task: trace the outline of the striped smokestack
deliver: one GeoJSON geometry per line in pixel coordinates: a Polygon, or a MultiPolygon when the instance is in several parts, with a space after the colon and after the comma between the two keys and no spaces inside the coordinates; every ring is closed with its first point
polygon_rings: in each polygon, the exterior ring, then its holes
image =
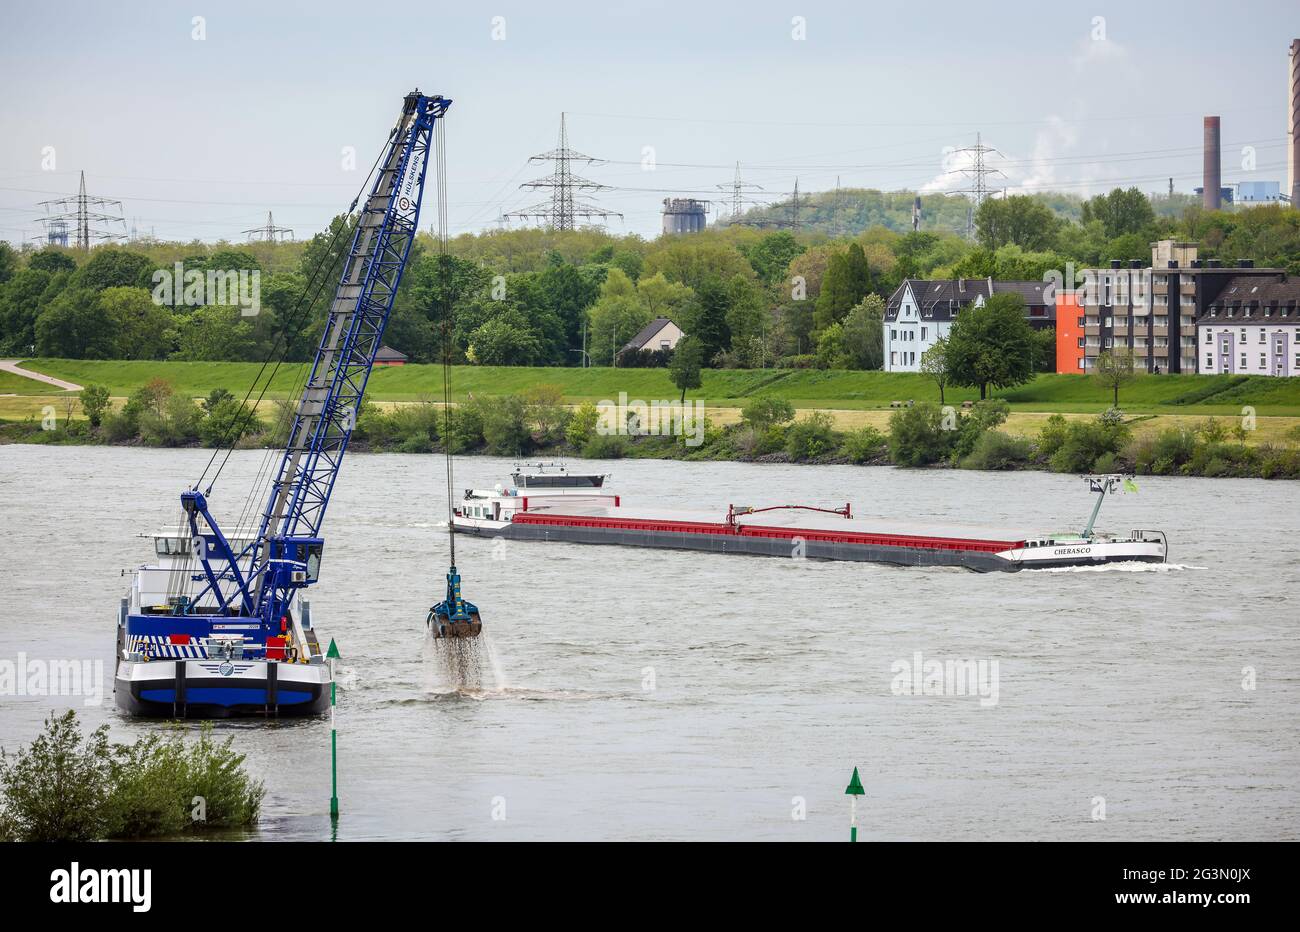
{"type": "Polygon", "coordinates": [[[1300,208],[1300,39],[1294,39],[1290,47],[1288,98],[1288,191],[1293,208],[1300,208]]]}
{"type": "Polygon", "coordinates": [[[1205,116],[1204,121],[1203,207],[1207,210],[1220,210],[1221,174],[1220,131],[1220,116],[1205,116]]]}

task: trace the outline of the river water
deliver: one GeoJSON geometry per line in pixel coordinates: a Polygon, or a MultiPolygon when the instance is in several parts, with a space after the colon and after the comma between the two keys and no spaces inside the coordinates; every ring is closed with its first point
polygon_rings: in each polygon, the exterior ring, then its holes
{"type": "MultiPolygon", "coordinates": [[[[841,840],[848,832],[847,781],[857,765],[867,792],[857,808],[862,839],[1295,839],[1300,836],[1300,643],[1296,635],[1297,485],[1256,480],[1151,478],[1106,504],[1098,527],[1166,529],[1173,566],[1001,574],[457,538],[465,595],[480,606],[502,682],[487,663],[482,690],[457,690],[425,642],[425,612],[441,595],[447,558],[441,461],[437,456],[350,455],[330,507],[322,580],[311,595],[317,628],[340,645],[340,839],[726,839],[841,840]],[[907,694],[918,651],[922,660],[983,662],[980,695],[907,694]]],[[[200,471],[207,452],[0,445],[0,658],[101,659],[110,691],[116,604],[127,582],[120,571],[149,559],[149,543],[136,535],[176,523],[178,494],[200,471]]],[[[728,503],[853,503],[856,512],[1054,530],[1083,524],[1092,501],[1080,478],[1048,474],[626,461],[602,464],[627,504],[725,510],[728,503]]],[[[267,787],[261,839],[330,838],[328,721],[223,724],[267,787]]],[[[108,693],[98,707],[82,697],[0,696],[0,744],[11,749],[33,738],[49,711],[75,706],[89,724],[108,723],[119,741],[167,726],[122,718],[108,693]]],[[[219,521],[238,513],[263,454],[236,453],[211,500],[219,521]]],[[[457,488],[491,486],[505,477],[510,461],[479,457],[457,461],[457,488]]]]}

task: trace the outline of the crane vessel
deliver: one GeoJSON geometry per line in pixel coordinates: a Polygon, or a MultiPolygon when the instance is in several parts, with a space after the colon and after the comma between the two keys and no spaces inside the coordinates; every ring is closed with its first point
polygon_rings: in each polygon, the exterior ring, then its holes
{"type": "MultiPolygon", "coordinates": [[[[351,240],[310,371],[296,404],[288,439],[269,477],[259,523],[224,532],[210,508],[214,483],[221,468],[205,483],[208,471],[180,496],[181,514],[176,528],[154,535],[157,562],[137,568],[117,614],[115,704],[130,715],[199,718],[321,714],[328,708],[333,673],[323,653],[305,590],[318,582],[325,543],[322,524],[415,236],[429,162],[440,162],[440,130],[451,100],[416,90],[405,96],[399,118],[371,172],[375,181],[355,218],[351,240]]],[[[320,273],[333,250],[333,240],[316,271],[320,273]]]]}

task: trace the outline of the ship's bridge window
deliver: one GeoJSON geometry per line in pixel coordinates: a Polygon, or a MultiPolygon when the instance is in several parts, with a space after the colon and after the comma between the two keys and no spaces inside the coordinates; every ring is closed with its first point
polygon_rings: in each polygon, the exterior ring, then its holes
{"type": "Polygon", "coordinates": [[[191,544],[188,538],[184,539],[176,538],[161,537],[155,539],[155,545],[156,555],[163,556],[178,554],[188,554],[191,550],[191,544]]]}
{"type": "Polygon", "coordinates": [[[511,477],[518,488],[598,488],[603,485],[604,475],[537,475],[515,474],[511,477]]]}

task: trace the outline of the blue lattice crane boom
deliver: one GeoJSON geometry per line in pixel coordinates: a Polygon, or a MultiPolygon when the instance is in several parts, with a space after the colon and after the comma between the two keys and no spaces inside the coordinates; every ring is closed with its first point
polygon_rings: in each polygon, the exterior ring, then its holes
{"type": "Polygon", "coordinates": [[[236,554],[210,513],[205,496],[198,488],[181,494],[194,539],[207,541],[198,554],[210,591],[218,596],[220,615],[258,616],[267,632],[280,625],[297,590],[317,582],[324,543],[321,526],[417,230],[426,174],[433,152],[435,123],[444,116],[452,101],[414,91],[405,97],[400,119],[392,131],[371,190],[359,214],[349,250],[311,369],[296,407],[288,441],[275,470],[255,541],[236,554]],[[239,570],[242,559],[249,568],[246,575],[239,570]]]}

